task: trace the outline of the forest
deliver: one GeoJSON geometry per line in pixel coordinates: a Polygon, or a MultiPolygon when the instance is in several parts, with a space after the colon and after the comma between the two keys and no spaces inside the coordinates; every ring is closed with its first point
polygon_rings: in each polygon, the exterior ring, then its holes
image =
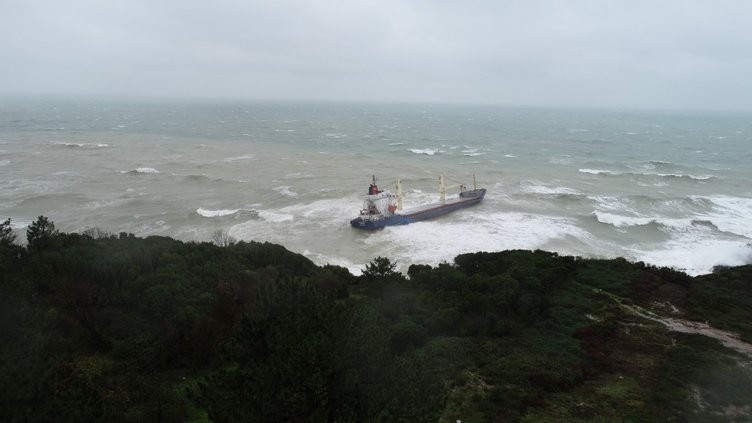
{"type": "Polygon", "coordinates": [[[113,234],[96,228],[79,233],[62,233],[42,215],[26,229],[26,243],[18,239],[7,219],[0,227],[0,421],[213,422],[363,422],[367,421],[454,422],[636,421],[752,421],[752,348],[752,304],[752,265],[717,269],[711,274],[691,278],[682,272],[619,259],[588,259],[541,251],[481,252],[457,256],[453,262],[434,266],[412,264],[404,275],[388,257],[375,257],[357,277],[338,265],[319,266],[277,244],[252,242],[185,242],[158,236],[140,238],[128,233],[113,234]],[[665,319],[688,320],[738,334],[738,349],[730,348],[709,336],[668,330],[665,319]]]}

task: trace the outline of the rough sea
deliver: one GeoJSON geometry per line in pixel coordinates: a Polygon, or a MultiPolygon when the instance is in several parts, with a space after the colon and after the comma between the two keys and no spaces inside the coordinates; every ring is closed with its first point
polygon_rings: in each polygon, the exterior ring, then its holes
{"type": "Polygon", "coordinates": [[[274,241],[319,263],[342,265],[357,273],[376,256],[390,257],[404,271],[411,263],[439,264],[465,252],[513,249],[543,249],[569,255],[610,258],[617,257],[680,269],[694,275],[710,272],[715,265],[738,265],[752,262],[752,115],[657,112],[537,109],[482,106],[265,102],[129,102],[125,101],[16,99],[0,101],[0,219],[10,218],[21,239],[25,238],[25,227],[40,215],[48,216],[61,231],[82,231],[93,226],[115,233],[128,231],[139,236],[164,235],[187,241],[209,241],[219,229],[240,240],[274,241]],[[452,196],[461,182],[472,187],[473,175],[488,192],[483,204],[432,220],[368,233],[350,228],[349,219],[357,216],[373,174],[382,188],[392,188],[398,176],[403,182],[406,208],[438,200],[438,176],[444,173],[452,196]]]}

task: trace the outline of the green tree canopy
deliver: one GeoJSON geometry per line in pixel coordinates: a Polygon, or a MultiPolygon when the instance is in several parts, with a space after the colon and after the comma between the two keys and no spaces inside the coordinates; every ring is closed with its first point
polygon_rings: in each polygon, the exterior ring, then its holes
{"type": "Polygon", "coordinates": [[[49,221],[47,217],[40,215],[36,221],[29,225],[27,232],[28,249],[39,251],[44,249],[49,246],[52,242],[59,234],[53,222],[49,221]]]}

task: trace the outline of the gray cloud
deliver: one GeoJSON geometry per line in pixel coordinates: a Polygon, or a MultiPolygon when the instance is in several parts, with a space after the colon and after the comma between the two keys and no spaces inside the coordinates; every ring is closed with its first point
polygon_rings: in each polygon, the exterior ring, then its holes
{"type": "Polygon", "coordinates": [[[166,1],[6,0],[0,3],[0,93],[67,94],[295,99],[457,102],[569,106],[723,109],[752,110],[752,32],[748,29],[752,6],[748,1],[512,1],[364,1],[360,0],[262,1],[166,1]]]}

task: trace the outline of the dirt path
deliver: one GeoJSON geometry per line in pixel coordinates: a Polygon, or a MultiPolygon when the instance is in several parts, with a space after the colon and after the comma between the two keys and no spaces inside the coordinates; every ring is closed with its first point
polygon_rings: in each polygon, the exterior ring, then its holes
{"type": "Polygon", "coordinates": [[[620,297],[596,288],[593,289],[596,293],[608,296],[618,303],[623,309],[637,316],[660,323],[665,326],[668,330],[681,333],[698,334],[712,338],[717,340],[727,347],[735,350],[752,358],[752,344],[747,343],[740,340],[738,335],[732,332],[714,328],[707,323],[697,322],[674,318],[664,317],[638,306],[625,304],[620,297]]]}
{"type": "Polygon", "coordinates": [[[752,358],[752,344],[747,343],[740,340],[738,335],[732,332],[714,328],[707,323],[695,322],[681,319],[661,317],[651,312],[638,307],[621,304],[621,306],[636,315],[662,324],[672,331],[683,333],[698,334],[703,335],[718,340],[725,346],[747,355],[752,358]]]}

